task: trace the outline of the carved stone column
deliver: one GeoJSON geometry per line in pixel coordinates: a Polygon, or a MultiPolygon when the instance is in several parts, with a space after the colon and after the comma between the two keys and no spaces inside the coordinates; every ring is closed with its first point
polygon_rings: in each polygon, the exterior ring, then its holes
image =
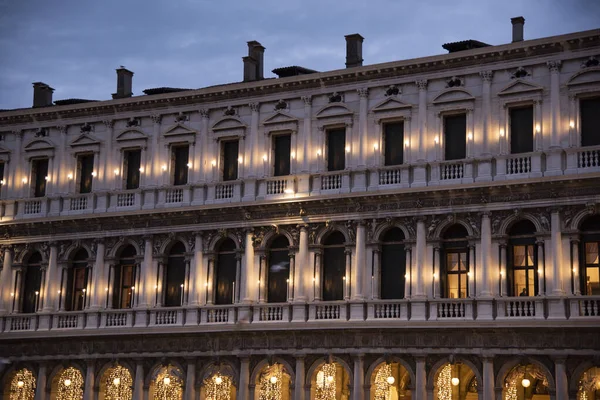
{"type": "MultiPolygon", "coordinates": [[[[240,289],[243,289],[242,302],[247,303],[252,303],[252,292],[251,288],[255,285],[258,280],[257,275],[255,271],[254,264],[254,248],[252,240],[254,233],[250,230],[246,231],[245,246],[245,251],[244,258],[245,266],[240,289]]],[[[254,296],[255,299],[259,296],[254,296]]]]}
{"type": "Polygon", "coordinates": [[[196,366],[195,359],[189,359],[187,365],[187,370],[185,386],[185,390],[184,399],[187,400],[196,400],[195,387],[195,376],[196,366]]]}
{"type": "Polygon", "coordinates": [[[432,284],[433,285],[432,290],[432,294],[433,298],[440,298],[440,276],[441,272],[440,263],[440,248],[438,242],[433,249],[433,254],[434,268],[432,284]]]}
{"type": "Polygon", "coordinates": [[[404,278],[405,288],[404,298],[409,299],[412,294],[411,287],[412,289],[412,272],[413,268],[412,263],[412,252],[413,246],[407,245],[409,246],[405,246],[406,254],[406,270],[404,278]]]}
{"type": "Polygon", "coordinates": [[[200,304],[200,297],[202,294],[204,288],[203,281],[203,272],[202,268],[203,262],[203,239],[201,233],[194,233],[194,258],[190,268],[189,289],[189,294],[188,304],[194,308],[200,304]]]}
{"type": "Polygon", "coordinates": [[[46,400],[47,373],[47,368],[45,363],[41,363],[39,367],[37,377],[35,396],[35,400],[46,400]]]}
{"type": "Polygon", "coordinates": [[[290,251],[289,256],[289,264],[290,266],[289,277],[287,280],[287,301],[291,303],[294,299],[294,279],[296,266],[295,265],[295,253],[292,251],[290,251]]]}
{"type": "Polygon", "coordinates": [[[214,301],[214,280],[215,263],[216,259],[214,253],[212,253],[206,257],[207,269],[206,292],[206,296],[205,301],[207,305],[212,305],[214,301]]]}
{"type": "Polygon", "coordinates": [[[144,400],[144,373],[143,364],[142,360],[136,360],[136,365],[134,382],[133,395],[133,400],[144,400]]]}
{"type": "Polygon", "coordinates": [[[365,223],[364,219],[357,222],[356,233],[356,258],[355,277],[353,299],[360,301],[364,300],[364,278],[366,271],[366,244],[365,223]]]}
{"type": "Polygon", "coordinates": [[[568,382],[566,370],[566,358],[555,358],[556,391],[555,399],[568,399],[569,397],[568,382]]]}
{"type": "Polygon", "coordinates": [[[381,254],[379,247],[373,249],[373,266],[372,289],[372,299],[376,300],[380,299],[381,285],[381,273],[380,260],[381,254]]]}
{"type": "Polygon", "coordinates": [[[12,308],[12,298],[10,294],[12,291],[12,287],[13,280],[12,273],[13,255],[13,251],[11,246],[6,246],[1,250],[4,252],[3,263],[3,267],[0,273],[0,315],[8,313],[12,308]]]}
{"type": "Polygon", "coordinates": [[[322,253],[321,249],[315,250],[315,271],[313,279],[314,300],[321,300],[322,298],[321,282],[322,278],[322,270],[321,266],[322,258],[322,253]]]}
{"type": "Polygon", "coordinates": [[[250,376],[249,367],[249,361],[250,361],[248,357],[242,357],[240,361],[240,369],[239,392],[239,399],[249,399],[249,386],[248,388],[250,376]]]}
{"type": "MultiPolygon", "coordinates": [[[[545,264],[547,260],[545,249],[545,241],[541,239],[536,241],[538,262],[538,268],[536,272],[538,280],[538,295],[543,295],[547,294],[545,287],[546,277],[545,264]]],[[[514,296],[518,295],[517,293],[513,293],[514,296]]],[[[529,294],[533,296],[535,294],[529,294]]]]}
{"type": "Polygon", "coordinates": [[[104,261],[105,245],[103,240],[96,240],[96,257],[95,264],[93,270],[93,274],[91,288],[90,310],[99,310],[101,307],[101,294],[104,294],[104,286],[102,280],[104,268],[104,261]]]}
{"type": "Polygon", "coordinates": [[[312,156],[314,152],[312,146],[311,140],[312,132],[312,127],[311,110],[312,100],[311,96],[303,96],[302,99],[304,103],[303,135],[303,141],[304,143],[302,159],[302,166],[301,173],[305,174],[310,172],[309,168],[311,163],[312,156]]]}
{"type": "Polygon", "coordinates": [[[550,106],[551,110],[551,122],[552,126],[551,135],[551,148],[560,147],[560,137],[559,135],[562,129],[560,116],[560,92],[559,73],[562,61],[558,60],[548,61],[547,65],[550,71],[550,94],[551,102],[550,106]]]}
{"type": "Polygon", "coordinates": [[[294,293],[295,291],[294,301],[303,302],[307,300],[306,291],[307,273],[310,269],[308,242],[308,233],[306,225],[300,225],[299,242],[298,254],[296,258],[297,259],[295,272],[294,293]]]}
{"type": "Polygon", "coordinates": [[[494,379],[493,361],[493,357],[483,357],[483,369],[482,384],[483,400],[495,400],[494,389],[495,384],[494,379]]]}
{"type": "Polygon", "coordinates": [[[425,223],[423,219],[419,219],[417,222],[417,229],[416,252],[415,256],[416,260],[416,267],[413,272],[414,287],[415,293],[413,296],[415,298],[426,297],[423,288],[423,271],[425,267],[426,259],[426,232],[425,223]]]}
{"type": "MultiPolygon", "coordinates": [[[[581,288],[579,275],[580,271],[579,264],[579,240],[576,238],[571,238],[572,260],[573,282],[573,295],[581,295],[581,288]]],[[[583,294],[588,294],[587,292],[583,294]]]]}
{"type": "Polygon", "coordinates": [[[500,297],[508,295],[506,284],[507,280],[506,275],[507,273],[506,269],[507,263],[507,243],[503,241],[499,243],[500,253],[500,297]]]}
{"type": "Polygon", "coordinates": [[[565,294],[564,287],[562,265],[562,236],[560,228],[560,213],[558,209],[553,209],[551,213],[551,229],[552,251],[552,271],[553,276],[552,295],[561,296],[565,294]]]}
{"type": "Polygon", "coordinates": [[[305,380],[305,367],[304,356],[296,356],[295,376],[294,391],[294,400],[305,400],[304,392],[305,380]]]}
{"type": "Polygon", "coordinates": [[[426,159],[425,149],[425,145],[427,134],[427,125],[426,127],[427,120],[427,80],[420,80],[416,82],[419,92],[418,124],[418,151],[417,162],[424,162],[426,159]]]}
{"type": "Polygon", "coordinates": [[[416,381],[415,386],[415,400],[427,400],[426,391],[427,382],[426,371],[426,357],[422,356],[415,357],[416,361],[416,366],[415,377],[416,381]]]}
{"type": "Polygon", "coordinates": [[[482,78],[482,130],[481,153],[484,156],[489,156],[492,152],[490,148],[491,140],[491,117],[492,113],[491,108],[491,85],[493,78],[493,71],[483,71],[479,73],[482,78]]]}
{"type": "Polygon", "coordinates": [[[351,249],[345,249],[345,275],[343,280],[344,288],[344,300],[349,300],[351,293],[351,281],[350,283],[352,268],[352,254],[351,249]]]}
{"type": "Polygon", "coordinates": [[[364,354],[359,354],[354,357],[354,371],[353,375],[354,379],[353,386],[353,400],[364,400],[364,354]]]}
{"type": "Polygon", "coordinates": [[[94,386],[95,370],[95,366],[93,361],[88,361],[87,364],[85,380],[84,387],[84,400],[94,400],[94,386]]]}
{"type": "Polygon", "coordinates": [[[359,117],[357,141],[359,145],[358,154],[358,161],[357,165],[358,169],[362,169],[366,168],[367,161],[366,157],[368,146],[367,142],[368,140],[367,119],[368,109],[368,88],[362,88],[357,90],[359,95],[359,117]]]}

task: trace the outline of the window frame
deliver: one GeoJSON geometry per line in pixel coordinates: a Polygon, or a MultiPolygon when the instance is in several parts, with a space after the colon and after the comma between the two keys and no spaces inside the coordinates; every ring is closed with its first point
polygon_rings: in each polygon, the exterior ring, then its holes
{"type": "Polygon", "coordinates": [[[272,177],[279,177],[288,176],[292,174],[292,156],[291,158],[293,144],[292,143],[292,132],[279,132],[271,135],[271,166],[270,168],[272,177]],[[279,157],[277,153],[276,141],[283,137],[289,137],[289,146],[287,166],[288,168],[287,174],[277,172],[277,162],[279,157]]]}
{"type": "Polygon", "coordinates": [[[394,119],[390,120],[385,120],[381,121],[381,144],[382,166],[387,167],[400,166],[406,164],[406,150],[407,146],[405,145],[406,141],[406,126],[405,119],[394,119]],[[388,146],[389,144],[387,138],[388,134],[386,130],[387,126],[393,125],[396,124],[400,124],[402,128],[401,149],[402,147],[401,156],[401,163],[387,163],[388,146]]]}
{"type": "Polygon", "coordinates": [[[536,145],[537,137],[541,132],[541,124],[536,123],[536,113],[535,104],[531,103],[524,104],[515,104],[508,107],[507,112],[507,124],[508,128],[507,132],[508,144],[508,150],[509,154],[513,155],[524,154],[528,154],[536,151],[536,145]],[[516,110],[522,110],[525,109],[531,109],[532,118],[531,135],[531,151],[527,151],[513,152],[513,125],[512,127],[513,118],[512,113],[516,110]],[[536,128],[539,124],[540,128],[540,132],[536,132],[536,128]]]}
{"type": "Polygon", "coordinates": [[[97,154],[93,152],[84,152],[76,154],[76,175],[75,179],[76,187],[76,193],[83,194],[88,194],[94,192],[94,182],[95,180],[93,174],[95,171],[95,166],[97,159],[97,154]],[[91,161],[92,167],[90,173],[89,171],[90,177],[89,191],[82,191],[83,185],[82,181],[83,177],[82,169],[83,169],[82,159],[87,157],[91,157],[92,163],[91,161]]]}
{"type": "Polygon", "coordinates": [[[584,96],[578,96],[576,100],[577,108],[577,119],[579,130],[578,147],[593,147],[600,146],[600,138],[597,144],[584,145],[583,126],[582,110],[581,105],[582,101],[587,101],[594,100],[600,102],[600,93],[592,93],[584,96]]]}
{"type": "Polygon", "coordinates": [[[42,198],[47,196],[47,182],[49,177],[50,171],[50,161],[49,157],[33,157],[29,160],[30,170],[29,179],[30,193],[30,197],[35,198],[42,198]],[[43,179],[43,181],[40,181],[40,164],[40,162],[45,161],[46,174],[43,179]],[[38,195],[38,190],[43,193],[38,195]],[[39,188],[42,186],[43,190],[39,188]]]}
{"type": "Polygon", "coordinates": [[[232,182],[236,181],[240,179],[240,167],[239,163],[240,153],[240,138],[236,137],[231,138],[224,138],[219,141],[219,166],[220,182],[232,182]],[[226,179],[225,172],[225,162],[226,154],[225,147],[230,143],[237,143],[237,156],[233,162],[232,170],[235,170],[235,178],[231,179],[226,179]]]}
{"type": "Polygon", "coordinates": [[[190,169],[188,165],[190,164],[190,147],[189,143],[185,142],[186,143],[174,143],[170,145],[170,184],[173,186],[184,186],[189,184],[189,171],[190,169]],[[185,148],[187,151],[187,159],[184,165],[182,167],[178,162],[178,151],[185,148]],[[185,175],[185,177],[180,183],[177,177],[179,172],[180,172],[179,168],[183,168],[182,175],[185,175]]]}
{"type": "Polygon", "coordinates": [[[465,160],[468,156],[469,151],[468,150],[468,134],[469,130],[468,126],[469,122],[468,112],[466,109],[462,111],[458,110],[448,111],[441,114],[441,119],[442,131],[441,140],[442,144],[441,149],[443,149],[443,160],[452,161],[456,161],[465,160]],[[464,137],[464,158],[448,158],[448,145],[449,141],[447,137],[448,136],[447,127],[447,122],[448,118],[456,118],[459,117],[464,117],[465,126],[464,137]]]}
{"type": "Polygon", "coordinates": [[[133,190],[141,188],[141,178],[142,174],[140,170],[143,164],[142,157],[143,157],[142,148],[138,147],[131,148],[122,148],[122,165],[121,184],[121,188],[125,190],[133,190]],[[130,161],[129,156],[134,153],[139,153],[139,165],[136,172],[133,173],[137,176],[137,186],[130,184],[129,180],[130,174],[130,161]],[[136,186],[134,187],[128,187],[130,186],[136,186]]]}
{"type": "Polygon", "coordinates": [[[528,238],[521,235],[509,238],[509,244],[507,254],[507,270],[510,271],[510,285],[506,285],[509,292],[509,296],[516,297],[534,297],[540,295],[538,267],[539,269],[539,261],[538,248],[535,237],[530,237],[528,238]],[[527,288],[529,287],[529,275],[526,271],[533,270],[533,279],[534,293],[532,294],[527,290],[527,296],[520,296],[516,287],[516,278],[515,271],[525,271],[526,285],[527,288]],[[527,254],[527,247],[530,246],[533,248],[533,263],[531,266],[527,265],[523,267],[519,266],[515,267],[514,256],[516,247],[525,245],[525,260],[528,260],[527,254]]]}
{"type": "MultiPolygon", "coordinates": [[[[348,143],[347,130],[345,126],[329,126],[325,128],[325,170],[328,172],[339,172],[349,169],[348,160],[346,148],[349,146],[348,143]],[[343,164],[342,168],[336,168],[330,163],[331,154],[330,156],[331,144],[331,133],[336,132],[344,135],[344,138],[341,150],[343,155],[342,160],[343,164]]],[[[331,161],[332,163],[336,161],[331,161]]]]}

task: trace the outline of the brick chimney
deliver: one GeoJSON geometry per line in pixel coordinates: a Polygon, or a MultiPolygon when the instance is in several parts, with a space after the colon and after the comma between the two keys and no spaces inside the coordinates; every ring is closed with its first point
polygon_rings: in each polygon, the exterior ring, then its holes
{"type": "Polygon", "coordinates": [[[132,96],[132,78],[134,74],[133,72],[128,70],[124,67],[120,65],[120,68],[116,69],[117,77],[117,89],[116,93],[111,94],[113,99],[127,98],[132,96]]]}
{"type": "Polygon", "coordinates": [[[243,57],[244,69],[244,82],[260,80],[264,79],[264,52],[265,48],[257,41],[247,41],[248,47],[248,56],[243,57]]]}
{"type": "Polygon", "coordinates": [[[346,68],[350,68],[359,66],[363,66],[362,49],[362,45],[364,38],[359,34],[345,35],[346,43],[346,68]]]}
{"type": "Polygon", "coordinates": [[[524,17],[520,16],[518,17],[511,18],[512,28],[512,42],[519,42],[524,40],[524,25],[525,21],[524,17]]]}
{"type": "Polygon", "coordinates": [[[34,89],[33,98],[33,107],[44,107],[53,105],[53,91],[55,90],[48,85],[42,82],[34,82],[33,85],[34,89]]]}

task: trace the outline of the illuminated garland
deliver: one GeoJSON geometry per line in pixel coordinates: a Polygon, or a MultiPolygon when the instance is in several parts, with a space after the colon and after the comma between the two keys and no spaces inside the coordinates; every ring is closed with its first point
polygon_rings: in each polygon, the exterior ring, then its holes
{"type": "Polygon", "coordinates": [[[183,389],[183,383],[181,379],[173,374],[171,374],[168,368],[164,368],[157,376],[155,382],[156,387],[155,391],[154,400],[182,400],[183,389]]]}
{"type": "Polygon", "coordinates": [[[132,392],[133,380],[129,371],[129,370],[119,365],[117,365],[109,370],[105,380],[106,388],[106,392],[104,398],[106,400],[132,400],[132,392]]]}
{"type": "Polygon", "coordinates": [[[585,372],[579,382],[577,400],[588,400],[589,398],[588,393],[592,393],[596,390],[600,389],[600,380],[599,376],[594,373],[593,370],[588,370],[590,371],[585,372]]]}
{"type": "Polygon", "coordinates": [[[31,371],[26,369],[22,369],[17,372],[11,382],[9,400],[34,400],[35,395],[36,381],[31,371]]]}
{"type": "Polygon", "coordinates": [[[437,396],[438,400],[452,400],[452,388],[451,383],[452,373],[452,369],[450,364],[446,364],[442,369],[439,374],[437,378],[437,396]]]}
{"type": "Polygon", "coordinates": [[[506,383],[506,391],[505,400],[518,400],[517,389],[517,384],[516,380],[510,380],[512,381],[506,383]]]}
{"type": "Polygon", "coordinates": [[[325,363],[317,373],[316,382],[316,395],[315,400],[336,400],[336,365],[333,363],[325,363]]]}
{"type": "Polygon", "coordinates": [[[375,382],[375,393],[374,400],[390,400],[391,396],[390,389],[391,385],[387,382],[392,373],[391,365],[385,362],[379,369],[376,375],[375,382]]]}
{"type": "Polygon", "coordinates": [[[275,364],[271,367],[267,368],[260,378],[259,400],[282,400],[282,390],[283,368],[282,364],[275,364]]]}
{"type": "Polygon", "coordinates": [[[206,400],[231,400],[231,390],[232,382],[230,378],[226,376],[221,375],[217,373],[210,378],[204,381],[204,385],[206,389],[206,400]]]}
{"type": "Polygon", "coordinates": [[[58,385],[58,391],[56,400],[83,400],[83,388],[84,380],[83,376],[79,370],[70,366],[60,374],[58,385]]]}

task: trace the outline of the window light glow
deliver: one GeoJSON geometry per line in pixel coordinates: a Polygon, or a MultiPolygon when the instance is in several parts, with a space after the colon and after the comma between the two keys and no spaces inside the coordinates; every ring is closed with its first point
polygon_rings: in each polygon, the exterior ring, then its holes
{"type": "Polygon", "coordinates": [[[473,138],[473,135],[470,131],[467,135],[467,139],[470,140],[474,139],[473,138]]]}
{"type": "Polygon", "coordinates": [[[350,146],[346,146],[345,149],[346,152],[349,153],[351,151],[350,146]]]}
{"type": "Polygon", "coordinates": [[[97,175],[96,171],[94,171],[91,173],[92,177],[96,177],[97,175]]]}
{"type": "Polygon", "coordinates": [[[163,164],[161,168],[163,170],[161,171],[166,171],[167,169],[167,165],[165,164],[163,164]]]}
{"type": "Polygon", "coordinates": [[[541,126],[538,124],[536,124],[535,129],[537,133],[540,133],[541,129],[541,126]]]}
{"type": "Polygon", "coordinates": [[[317,157],[318,156],[322,156],[320,155],[322,154],[320,149],[319,148],[316,152],[317,157]]]}
{"type": "Polygon", "coordinates": [[[499,133],[500,137],[504,137],[505,134],[504,129],[500,129],[499,133]]]}
{"type": "Polygon", "coordinates": [[[434,140],[435,144],[438,144],[439,142],[439,137],[437,136],[435,136],[434,140]]]}
{"type": "Polygon", "coordinates": [[[144,168],[142,167],[140,167],[139,170],[140,173],[143,173],[144,172],[144,168]]]}
{"type": "Polygon", "coordinates": [[[5,181],[4,180],[0,180],[0,185],[4,185],[5,183],[5,181]]]}
{"type": "Polygon", "coordinates": [[[187,165],[188,168],[192,168],[192,163],[190,162],[188,162],[187,165]]]}
{"type": "Polygon", "coordinates": [[[238,163],[242,164],[243,162],[243,157],[241,156],[239,157],[238,158],[238,163]]]}
{"type": "Polygon", "coordinates": [[[575,126],[575,122],[574,121],[570,121],[569,125],[572,130],[575,126]]]}
{"type": "Polygon", "coordinates": [[[373,145],[373,150],[376,151],[378,150],[378,145],[379,144],[375,143],[373,145]]]}
{"type": "Polygon", "coordinates": [[[217,162],[216,160],[212,160],[211,163],[211,164],[214,168],[215,166],[216,168],[217,162]]]}
{"type": "Polygon", "coordinates": [[[404,144],[407,148],[409,146],[409,142],[407,139],[404,144]]]}
{"type": "Polygon", "coordinates": [[[114,172],[115,175],[119,175],[119,169],[115,169],[114,172]]]}
{"type": "Polygon", "coordinates": [[[22,183],[25,184],[26,184],[28,180],[26,179],[28,178],[22,178],[22,183]]]}
{"type": "Polygon", "coordinates": [[[291,158],[294,159],[295,159],[296,155],[296,154],[293,150],[290,154],[291,158]]]}
{"type": "Polygon", "coordinates": [[[68,179],[71,180],[73,179],[73,174],[71,173],[70,172],[67,176],[68,179]]]}
{"type": "Polygon", "coordinates": [[[49,182],[50,178],[49,176],[45,176],[44,178],[47,182],[48,180],[49,182]]]}
{"type": "Polygon", "coordinates": [[[268,158],[267,154],[264,154],[262,158],[264,162],[265,160],[265,163],[268,159],[268,158]]]}

